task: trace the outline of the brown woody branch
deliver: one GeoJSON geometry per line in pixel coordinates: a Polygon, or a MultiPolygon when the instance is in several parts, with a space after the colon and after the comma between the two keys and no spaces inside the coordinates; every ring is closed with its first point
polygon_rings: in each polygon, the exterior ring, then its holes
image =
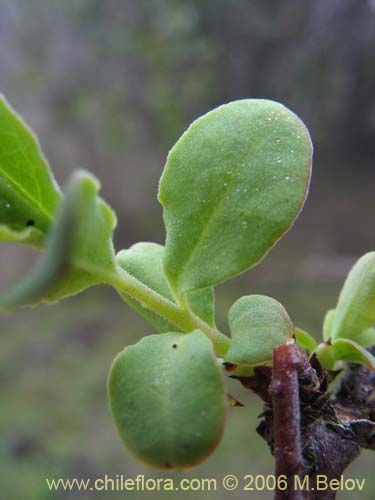
{"type": "Polygon", "coordinates": [[[294,477],[299,471],[302,465],[302,458],[300,428],[300,414],[298,373],[301,366],[301,358],[299,350],[296,344],[286,344],[273,349],[273,374],[269,389],[273,411],[274,428],[273,433],[273,451],[275,459],[275,477],[286,476],[288,489],[277,489],[274,500],[298,500],[302,499],[300,491],[294,488],[294,477]]]}
{"type": "Polygon", "coordinates": [[[308,360],[305,354],[295,346],[284,350],[280,348],[275,353],[273,370],[268,367],[257,367],[252,377],[237,377],[245,387],[249,388],[261,397],[265,403],[261,421],[258,427],[258,432],[266,441],[275,457],[277,474],[284,474],[290,478],[297,473],[302,480],[308,476],[309,482],[309,491],[295,492],[291,485],[286,492],[276,492],[276,499],[293,500],[300,498],[304,500],[333,500],[337,493],[331,489],[320,491],[316,489],[318,475],[325,476],[328,482],[333,479],[339,479],[348,465],[358,457],[362,449],[375,449],[375,374],[367,367],[349,363],[334,395],[328,392],[328,381],[334,374],[326,372],[315,357],[308,360]]]}

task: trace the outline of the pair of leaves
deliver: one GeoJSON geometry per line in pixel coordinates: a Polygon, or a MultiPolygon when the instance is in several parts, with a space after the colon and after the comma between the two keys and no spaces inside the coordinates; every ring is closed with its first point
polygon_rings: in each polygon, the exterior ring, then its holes
{"type": "Polygon", "coordinates": [[[0,93],[0,240],[27,244],[41,248],[54,217],[56,209],[61,199],[61,193],[50,171],[48,164],[41,151],[39,143],[35,136],[10,106],[0,93]]]}
{"type": "Polygon", "coordinates": [[[339,338],[330,342],[323,342],[316,347],[315,351],[321,363],[329,370],[333,370],[339,367],[339,362],[344,361],[363,364],[373,370],[375,370],[375,357],[364,347],[351,339],[339,338]]]}
{"type": "Polygon", "coordinates": [[[369,252],[359,259],[350,271],[340,294],[335,312],[330,312],[326,318],[325,337],[329,337],[333,339],[344,338],[357,340],[358,337],[375,324],[375,252],[369,252]]]}
{"type": "Polygon", "coordinates": [[[198,330],[188,334],[169,333],[147,336],[133,346],[126,347],[115,359],[109,376],[108,389],[111,411],[123,442],[139,460],[159,469],[184,469],[196,465],[208,456],[217,445],[222,435],[226,410],[226,400],[222,376],[212,348],[212,344],[203,333],[198,330]]]}
{"type": "Polygon", "coordinates": [[[44,157],[37,140],[31,131],[11,108],[4,98],[0,98],[0,239],[46,248],[46,252],[34,273],[9,292],[0,297],[0,305],[7,308],[44,301],[52,302],[73,294],[102,281],[102,275],[115,268],[112,234],[116,221],[113,211],[97,195],[99,184],[90,174],[80,171],[72,176],[63,199],[44,157]]]}
{"type": "Polygon", "coordinates": [[[318,346],[317,353],[323,363],[327,368],[332,369],[337,361],[341,360],[361,363],[375,370],[375,357],[364,348],[375,344],[375,331],[373,327],[375,323],[375,252],[369,252],[359,259],[348,274],[340,294],[336,308],[327,312],[323,325],[323,337],[326,342],[318,346]]]}
{"type": "MultiPolygon", "coordinates": [[[[327,312],[323,325],[323,337],[325,341],[318,346],[317,353],[320,360],[328,369],[334,369],[336,362],[343,361],[347,361],[355,363],[361,363],[375,371],[375,358],[366,348],[375,344],[375,330],[372,326],[361,332],[356,334],[349,338],[334,335],[334,332],[341,331],[342,335],[360,331],[360,328],[372,325],[371,314],[366,321],[361,313],[364,295],[358,294],[361,298],[358,302],[354,304],[349,300],[341,300],[348,294],[348,288],[344,295],[340,296],[338,306],[342,312],[337,321],[337,310],[334,309],[327,312]],[[349,322],[349,326],[342,321],[346,309],[353,311],[353,317],[348,316],[349,322]],[[337,326],[341,319],[341,330],[337,330],[337,326]]],[[[356,265],[349,275],[348,279],[353,277],[356,273],[356,265]]],[[[361,266],[363,263],[363,258],[358,261],[361,266]]],[[[359,296],[353,293],[352,297],[356,298],[359,296]]],[[[357,286],[361,287],[361,281],[357,286]]],[[[346,281],[343,292],[347,283],[346,281]]]]}
{"type": "MultiPolygon", "coordinates": [[[[150,288],[158,293],[165,298],[173,302],[175,302],[164,272],[163,266],[164,254],[165,250],[163,246],[155,243],[145,242],[134,244],[130,249],[120,251],[116,256],[116,262],[119,266],[150,288]]],[[[193,313],[198,316],[211,326],[215,326],[214,311],[214,293],[212,288],[208,288],[203,290],[198,290],[187,294],[187,301],[193,313]]],[[[122,298],[135,310],[144,317],[161,333],[168,332],[176,330],[176,326],[172,325],[169,321],[159,316],[155,313],[143,306],[129,295],[125,293],[121,293],[122,298]]]]}
{"type": "Polygon", "coordinates": [[[68,184],[64,198],[58,210],[57,215],[46,240],[46,251],[34,273],[0,298],[0,304],[6,308],[36,303],[42,301],[53,302],[74,294],[90,286],[103,282],[103,275],[115,269],[114,253],[112,243],[112,233],[116,220],[112,211],[106,203],[97,196],[99,186],[97,181],[91,175],[78,170],[72,177],[68,184]]]}
{"type": "Polygon", "coordinates": [[[295,333],[296,340],[299,346],[307,351],[311,354],[315,352],[323,366],[332,371],[339,366],[338,362],[345,361],[360,363],[375,371],[375,357],[365,348],[375,344],[375,330],[371,328],[356,336],[356,340],[341,338],[332,339],[331,336],[332,327],[334,323],[336,311],[331,309],[326,315],[323,327],[323,336],[325,341],[318,344],[312,336],[303,330],[296,328],[295,333]]]}
{"type": "Polygon", "coordinates": [[[290,227],[304,204],[307,194],[311,170],[311,142],[306,128],[297,116],[280,104],[271,101],[250,99],[237,101],[218,107],[195,121],[178,141],[169,154],[159,187],[159,200],[163,206],[166,230],[165,271],[175,296],[179,298],[189,291],[212,286],[240,273],[257,263],[276,242],[290,227]]]}
{"type": "Polygon", "coordinates": [[[296,340],[299,346],[307,351],[311,354],[315,352],[321,363],[329,370],[333,370],[340,367],[339,361],[347,361],[356,363],[360,363],[374,370],[375,368],[375,357],[365,348],[375,344],[375,330],[371,328],[356,336],[356,340],[341,338],[332,339],[331,333],[335,318],[336,310],[330,310],[326,315],[323,327],[323,337],[325,341],[318,344],[312,336],[303,330],[296,328],[295,333],[296,340]]]}
{"type": "Polygon", "coordinates": [[[233,304],[229,311],[228,316],[232,339],[229,351],[225,354],[225,360],[237,365],[255,365],[269,363],[272,361],[272,357],[273,349],[278,346],[292,341],[294,332],[294,327],[287,313],[282,305],[278,302],[270,297],[258,295],[243,296],[233,304]]]}
{"type": "MultiPolygon", "coordinates": [[[[363,364],[375,371],[375,358],[365,347],[375,344],[375,330],[372,328],[362,334],[356,337],[356,341],[344,338],[340,338],[333,340],[327,339],[319,344],[315,340],[310,334],[300,329],[295,330],[296,343],[302,348],[306,350],[311,354],[315,352],[323,366],[329,370],[333,370],[340,367],[339,362],[344,361],[363,364]]],[[[328,324],[331,321],[333,314],[328,314],[328,321],[325,321],[325,333],[328,334],[328,324]]],[[[336,312],[333,310],[328,313],[336,312]]]]}
{"type": "MultiPolygon", "coordinates": [[[[334,338],[332,334],[333,325],[334,325],[336,317],[336,311],[337,310],[333,309],[328,311],[325,317],[323,325],[323,337],[325,341],[330,341],[334,338]]],[[[375,344],[375,330],[372,326],[361,333],[355,335],[353,338],[355,338],[355,342],[361,346],[366,347],[371,346],[375,344]]]]}

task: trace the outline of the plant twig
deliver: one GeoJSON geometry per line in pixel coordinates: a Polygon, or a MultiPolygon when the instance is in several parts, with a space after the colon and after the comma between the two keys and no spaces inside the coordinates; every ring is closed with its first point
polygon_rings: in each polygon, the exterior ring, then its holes
{"type": "Polygon", "coordinates": [[[164,297],[149,287],[117,265],[115,271],[110,272],[87,264],[86,262],[76,259],[75,262],[79,267],[101,278],[103,282],[113,285],[118,291],[126,293],[137,300],[142,305],[146,308],[156,313],[178,327],[184,332],[188,333],[196,329],[200,329],[206,336],[212,340],[215,350],[218,355],[223,355],[228,351],[230,344],[230,339],[216,328],[211,326],[194,314],[189,310],[183,308],[164,297]]]}
{"type": "Polygon", "coordinates": [[[301,363],[298,347],[294,343],[278,346],[273,351],[273,374],[269,390],[272,400],[275,467],[276,477],[287,476],[288,489],[277,489],[275,493],[275,500],[298,500],[302,499],[300,491],[294,489],[294,479],[302,464],[302,458],[300,434],[300,414],[299,391],[298,373],[301,363]]]}
{"type": "MultiPolygon", "coordinates": [[[[299,356],[298,382],[299,394],[299,429],[293,416],[280,425],[280,413],[284,405],[283,415],[287,418],[296,401],[295,386],[290,385],[287,393],[283,393],[279,386],[279,400],[274,401],[276,396],[268,389],[275,385],[275,373],[285,380],[280,364],[274,371],[269,367],[256,367],[253,376],[243,377],[233,376],[247,388],[252,390],[266,402],[257,431],[267,442],[276,459],[277,469],[288,475],[287,468],[291,471],[298,461],[285,462],[284,457],[287,450],[292,448],[292,457],[298,456],[299,438],[303,461],[302,466],[294,474],[300,476],[300,483],[305,485],[298,496],[291,486],[287,492],[277,492],[277,499],[290,499],[303,498],[303,500],[334,500],[338,490],[330,487],[332,480],[337,482],[349,464],[355,460],[363,449],[375,450],[375,373],[365,366],[349,363],[334,394],[328,393],[328,377],[332,378],[333,373],[328,374],[314,355],[309,361],[301,350],[299,356]],[[327,482],[327,488],[317,488],[319,477],[327,482]],[[284,452],[280,455],[280,442],[285,444],[284,452]]],[[[280,359],[286,361],[284,352],[280,359]]],[[[369,351],[375,353],[375,345],[369,351]]],[[[279,351],[275,357],[280,360],[279,351]]],[[[294,368],[290,373],[296,373],[294,368]]]]}

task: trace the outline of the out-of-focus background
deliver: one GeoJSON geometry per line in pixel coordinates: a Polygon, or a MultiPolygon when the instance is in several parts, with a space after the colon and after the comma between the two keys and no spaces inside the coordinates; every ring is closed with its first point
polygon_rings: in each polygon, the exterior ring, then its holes
{"type": "MultiPolygon", "coordinates": [[[[162,212],[156,200],[157,185],[168,150],[193,119],[219,104],[246,97],[280,100],[302,117],[311,131],[315,147],[314,174],[308,203],[293,229],[257,268],[217,288],[217,316],[223,330],[228,306],[243,293],[266,293],[283,302],[295,323],[318,336],[325,311],[334,306],[343,278],[356,258],[375,247],[375,173],[375,0],[216,0],[100,1],[2,0],[0,17],[0,90],[37,133],[58,180],[63,185],[72,169],[83,166],[101,178],[103,196],[113,207],[120,218],[115,236],[117,250],[143,240],[164,243],[162,212]]],[[[109,289],[98,287],[54,306],[43,306],[0,317],[0,497],[18,500],[43,500],[59,498],[122,498],[124,493],[49,493],[44,478],[94,478],[107,475],[166,477],[135,462],[120,443],[107,408],[106,379],[111,360],[119,350],[152,330],[109,289]]],[[[247,406],[230,411],[225,437],[215,454],[199,468],[175,477],[222,477],[228,473],[244,474],[271,473],[273,465],[269,450],[255,432],[261,403],[232,383],[230,390],[247,406]]],[[[0,290],[27,274],[38,257],[28,249],[0,244],[0,290]]],[[[366,452],[347,472],[347,476],[366,478],[365,492],[343,493],[338,498],[375,498],[374,456],[366,452]]],[[[189,497],[200,498],[271,498],[271,492],[225,492],[221,488],[215,493],[126,493],[127,498],[189,497]]]]}

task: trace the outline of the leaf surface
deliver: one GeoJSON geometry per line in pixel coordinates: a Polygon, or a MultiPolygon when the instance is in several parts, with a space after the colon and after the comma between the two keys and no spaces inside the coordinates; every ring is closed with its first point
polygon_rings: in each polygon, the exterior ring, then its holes
{"type": "Polygon", "coordinates": [[[352,268],[347,277],[339,297],[334,322],[332,328],[332,339],[342,338],[355,339],[356,337],[375,324],[375,252],[370,252],[361,257],[352,268]]]}
{"type": "Polygon", "coordinates": [[[267,363],[272,361],[272,352],[275,347],[286,343],[292,339],[294,332],[294,327],[287,313],[281,304],[272,298],[260,295],[251,295],[242,297],[233,304],[228,313],[228,318],[232,337],[232,341],[229,350],[225,356],[225,360],[238,365],[253,365],[267,363]]]}
{"type": "Polygon", "coordinates": [[[178,141],[169,154],[159,187],[159,200],[162,204],[167,234],[166,241],[165,269],[168,280],[177,296],[182,296],[185,292],[214,285],[240,273],[257,263],[285,232],[289,229],[302,207],[306,198],[310,179],[312,147],[308,132],[301,120],[283,105],[271,101],[250,99],[237,101],[218,107],[195,121],[178,141]]]}
{"type": "Polygon", "coordinates": [[[375,328],[371,327],[355,337],[355,339],[356,343],[364,347],[368,347],[374,345],[375,343],[375,328]]]}
{"type": "Polygon", "coordinates": [[[335,358],[332,344],[328,342],[322,342],[316,347],[315,352],[319,360],[324,367],[328,370],[333,370],[335,365],[335,358]]]}
{"type": "Polygon", "coordinates": [[[317,347],[317,343],[315,339],[307,332],[299,328],[295,328],[295,336],[297,344],[302,348],[308,351],[308,353],[312,353],[316,348],[317,347]]]}
{"type": "Polygon", "coordinates": [[[0,93],[0,240],[27,244],[41,248],[50,226],[61,198],[61,194],[39,145],[37,138],[24,122],[11,107],[4,97],[0,93]]]}
{"type": "Polygon", "coordinates": [[[375,357],[367,350],[356,342],[349,339],[340,338],[335,340],[333,344],[333,349],[336,360],[342,360],[350,362],[359,363],[365,365],[375,371],[375,357]]]}
{"type": "Polygon", "coordinates": [[[323,339],[326,341],[330,340],[332,336],[332,331],[335,320],[336,312],[335,308],[330,310],[328,310],[324,318],[323,325],[323,339]]]}
{"type": "Polygon", "coordinates": [[[221,371],[213,354],[211,341],[199,330],[188,334],[167,333],[145,337],[135,345],[127,347],[115,358],[109,377],[108,388],[111,411],[123,442],[138,459],[158,469],[184,469],[196,465],[208,456],[217,445],[221,437],[225,418],[226,400],[221,371]]]}

